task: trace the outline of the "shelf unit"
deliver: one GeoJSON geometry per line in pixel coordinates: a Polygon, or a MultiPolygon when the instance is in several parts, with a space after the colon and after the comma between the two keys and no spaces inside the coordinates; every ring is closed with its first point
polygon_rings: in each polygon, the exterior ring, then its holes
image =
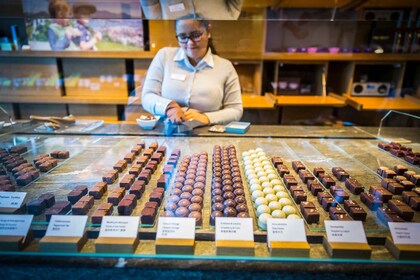
{"type": "MultiPolygon", "coordinates": [[[[407,83],[405,79],[406,73],[406,65],[410,64],[410,69],[417,69],[415,74],[410,74],[411,81],[419,76],[420,68],[415,66],[420,60],[420,53],[413,54],[401,53],[307,53],[271,52],[267,39],[276,35],[280,31],[273,32],[269,24],[267,7],[278,9],[331,9],[338,8],[353,9],[354,1],[349,0],[295,1],[273,1],[269,0],[257,1],[245,0],[243,4],[244,14],[243,20],[233,21],[212,21],[212,34],[218,54],[222,57],[231,60],[238,73],[243,94],[243,103],[246,111],[275,110],[285,113],[287,108],[306,107],[312,110],[323,108],[341,108],[347,105],[364,110],[371,107],[364,105],[356,105],[356,99],[349,96],[354,82],[358,82],[357,73],[364,67],[380,69],[384,66],[400,65],[395,69],[389,70],[396,97],[406,94],[402,90],[406,84],[416,87],[416,82],[407,83]],[[313,75],[307,83],[311,84],[311,89],[303,94],[285,96],[269,87],[271,81],[278,84],[287,71],[282,72],[281,65],[293,72],[306,71],[308,76],[313,75]],[[339,95],[329,95],[330,91],[339,95]],[[271,67],[270,74],[266,71],[271,67]]],[[[158,50],[166,46],[179,46],[174,36],[175,30],[174,21],[150,20],[148,24],[150,51],[107,51],[95,52],[59,51],[0,51],[0,64],[4,68],[2,73],[8,72],[7,67],[14,67],[15,61],[27,60],[30,67],[44,63],[50,64],[50,71],[59,74],[58,86],[50,89],[35,87],[22,87],[18,89],[12,86],[7,87],[0,84],[0,103],[10,108],[22,107],[23,104],[63,104],[68,112],[81,112],[77,107],[86,108],[85,112],[91,112],[103,105],[116,114],[115,120],[123,119],[121,112],[126,111],[125,119],[130,120],[142,110],[139,94],[150,63],[158,50]],[[133,113],[127,113],[128,106],[133,113]],[[105,88],[106,82],[111,83],[105,88]],[[134,88],[140,89],[133,93],[134,88]]],[[[420,7],[419,1],[405,0],[396,2],[391,0],[381,1],[372,0],[361,3],[359,13],[365,8],[395,8],[414,9],[420,7]]],[[[386,110],[396,99],[390,103],[381,101],[375,110],[386,110]]],[[[416,106],[404,103],[401,110],[418,110],[416,106]]],[[[284,38],[276,42],[284,49],[284,38]]],[[[359,42],[357,38],[351,38],[351,42],[359,42]]],[[[318,36],[315,32],[308,37],[318,36]]]]}

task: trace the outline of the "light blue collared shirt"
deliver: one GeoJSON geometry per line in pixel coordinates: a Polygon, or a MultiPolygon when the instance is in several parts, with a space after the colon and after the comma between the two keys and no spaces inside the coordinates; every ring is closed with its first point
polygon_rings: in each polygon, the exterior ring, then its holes
{"type": "Polygon", "coordinates": [[[171,101],[175,101],[182,107],[188,107],[199,111],[206,114],[209,119],[211,124],[217,124],[226,123],[240,119],[243,111],[240,86],[238,76],[231,62],[211,53],[210,49],[199,63],[195,67],[189,62],[188,58],[183,50],[179,48],[163,48],[157,53],[150,66],[143,86],[142,95],[142,104],[144,109],[149,112],[156,115],[164,116],[167,106],[171,101]]]}

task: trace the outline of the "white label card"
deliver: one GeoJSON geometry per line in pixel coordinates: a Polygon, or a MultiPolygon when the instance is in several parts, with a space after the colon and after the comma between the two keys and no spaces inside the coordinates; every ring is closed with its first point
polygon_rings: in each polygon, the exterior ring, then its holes
{"type": "Polygon", "coordinates": [[[33,219],[33,215],[0,215],[0,236],[24,236],[26,237],[33,219]]]}
{"type": "Polygon", "coordinates": [[[26,196],[26,192],[0,192],[0,208],[20,208],[26,196]]]}
{"type": "Polygon", "coordinates": [[[172,72],[171,77],[172,80],[185,81],[186,77],[186,74],[174,73],[173,74],[172,72]]]}
{"type": "Polygon", "coordinates": [[[163,239],[182,239],[195,240],[195,225],[196,223],[195,218],[180,218],[166,217],[162,217],[158,219],[158,223],[157,234],[156,239],[162,238],[163,239]]]}
{"type": "Polygon", "coordinates": [[[401,223],[389,222],[388,224],[390,229],[394,244],[403,244],[420,245],[420,223],[401,223]]]}
{"type": "Polygon", "coordinates": [[[329,221],[324,221],[327,234],[327,238],[329,242],[348,243],[367,243],[367,241],[362,222],[360,221],[333,221],[327,220],[329,221]]]}
{"type": "Polygon", "coordinates": [[[249,241],[254,241],[253,228],[253,223],[252,218],[237,218],[221,217],[217,217],[215,227],[216,225],[216,237],[215,235],[216,240],[228,240],[249,241]]]}
{"type": "Polygon", "coordinates": [[[169,11],[172,13],[184,11],[185,9],[184,3],[179,3],[177,4],[169,5],[169,11]]]}
{"type": "Polygon", "coordinates": [[[268,246],[270,246],[270,242],[274,241],[293,242],[307,242],[306,234],[303,219],[298,219],[294,220],[288,219],[273,219],[269,218],[271,219],[267,219],[267,238],[268,246]]]}
{"type": "Polygon", "coordinates": [[[131,238],[137,238],[140,219],[139,215],[136,217],[126,216],[128,217],[120,216],[104,216],[102,222],[100,230],[99,237],[108,237],[131,238]]]}
{"type": "Polygon", "coordinates": [[[82,237],[84,233],[88,217],[86,216],[75,216],[57,215],[53,215],[49,223],[45,236],[73,237],[82,237]]]}

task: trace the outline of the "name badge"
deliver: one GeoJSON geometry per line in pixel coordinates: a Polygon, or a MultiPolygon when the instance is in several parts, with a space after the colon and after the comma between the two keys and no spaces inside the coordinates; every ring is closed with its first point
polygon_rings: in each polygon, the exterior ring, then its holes
{"type": "Polygon", "coordinates": [[[186,77],[186,74],[173,73],[172,75],[171,73],[171,78],[172,80],[185,81],[186,77]]]}
{"type": "Polygon", "coordinates": [[[179,4],[174,4],[169,6],[169,11],[172,13],[184,11],[185,9],[184,3],[177,3],[179,4]]]}

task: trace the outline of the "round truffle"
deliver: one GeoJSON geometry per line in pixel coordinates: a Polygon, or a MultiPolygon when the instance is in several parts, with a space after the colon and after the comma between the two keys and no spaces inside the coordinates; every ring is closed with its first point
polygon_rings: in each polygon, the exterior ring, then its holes
{"type": "Polygon", "coordinates": [[[246,201],[245,196],[239,196],[235,197],[235,202],[238,204],[242,203],[246,203],[246,201]]]}
{"type": "Polygon", "coordinates": [[[221,202],[225,201],[224,200],[223,196],[219,195],[217,195],[212,198],[212,203],[221,202]]]}
{"type": "Polygon", "coordinates": [[[217,202],[212,205],[212,210],[215,211],[223,211],[224,209],[225,208],[223,204],[219,202],[217,202]]]}
{"type": "Polygon", "coordinates": [[[190,202],[193,203],[197,203],[201,205],[203,202],[203,198],[200,196],[193,196],[192,198],[191,196],[190,202]]]}
{"type": "Polygon", "coordinates": [[[222,178],[220,177],[216,177],[212,179],[212,183],[220,183],[221,185],[222,181],[222,178]]]}
{"type": "Polygon", "coordinates": [[[201,226],[202,224],[202,214],[200,212],[196,211],[191,211],[189,215],[187,216],[190,218],[195,218],[196,222],[196,226],[201,226]]]}
{"type": "Polygon", "coordinates": [[[235,196],[244,195],[245,193],[243,189],[237,188],[239,189],[235,189],[234,192],[235,196]]]}
{"type": "Polygon", "coordinates": [[[185,199],[182,199],[176,204],[180,207],[187,207],[191,204],[189,200],[185,199]]]}
{"type": "Polygon", "coordinates": [[[212,189],[222,189],[223,185],[220,183],[215,182],[217,183],[212,183],[212,189]]]}
{"type": "Polygon", "coordinates": [[[224,174],[222,177],[223,180],[232,180],[232,176],[229,174],[224,174]]]}
{"type": "Polygon", "coordinates": [[[205,171],[197,170],[196,175],[197,176],[206,176],[206,172],[205,171]]]}
{"type": "Polygon", "coordinates": [[[184,186],[187,185],[191,185],[192,186],[195,182],[195,181],[191,179],[187,179],[186,181],[185,179],[184,186]]]}
{"type": "Polygon", "coordinates": [[[220,211],[215,210],[217,211],[212,211],[211,215],[210,216],[210,224],[214,226],[215,225],[215,221],[217,217],[224,217],[223,213],[220,211]]]}
{"type": "Polygon", "coordinates": [[[246,204],[242,203],[241,204],[237,204],[235,210],[236,208],[237,212],[248,212],[248,208],[246,204]]]}
{"type": "Polygon", "coordinates": [[[192,191],[194,188],[190,185],[184,185],[184,187],[182,189],[183,192],[192,192],[192,191]]]}
{"type": "Polygon", "coordinates": [[[242,182],[235,182],[233,185],[234,189],[241,188],[243,188],[243,186],[242,182]]]}
{"type": "Polygon", "coordinates": [[[223,202],[223,203],[225,207],[236,207],[236,202],[232,199],[228,199],[223,202]]]}
{"type": "Polygon", "coordinates": [[[237,213],[236,209],[231,207],[226,207],[228,208],[225,208],[223,212],[226,217],[236,217],[237,213]]]}
{"type": "Polygon", "coordinates": [[[161,217],[175,217],[175,215],[173,211],[164,211],[161,213],[161,217]]]}
{"type": "Polygon", "coordinates": [[[202,208],[200,204],[196,203],[192,203],[188,208],[188,209],[190,212],[195,211],[201,211],[202,208]]]}
{"type": "Polygon", "coordinates": [[[165,210],[170,211],[175,211],[178,207],[176,203],[172,202],[168,202],[167,204],[166,202],[165,209],[165,210]]]}
{"type": "Polygon", "coordinates": [[[196,189],[204,190],[205,186],[206,185],[202,182],[196,182],[196,184],[195,182],[193,186],[195,190],[196,189]]]}
{"type": "Polygon", "coordinates": [[[232,192],[226,192],[223,194],[223,198],[226,199],[234,199],[235,197],[234,193],[232,192]]]}
{"type": "Polygon", "coordinates": [[[180,196],[181,199],[185,199],[190,200],[192,198],[192,194],[189,192],[183,192],[180,196]]]}
{"type": "Polygon", "coordinates": [[[192,180],[196,179],[196,175],[192,173],[186,175],[186,179],[192,179],[192,180]]]}
{"type": "Polygon", "coordinates": [[[184,177],[178,176],[175,178],[175,183],[179,182],[180,183],[184,183],[186,180],[184,177]]]}
{"type": "Polygon", "coordinates": [[[168,202],[171,202],[178,203],[178,202],[180,199],[180,197],[176,195],[171,195],[170,197],[169,195],[168,202]]]}
{"type": "Polygon", "coordinates": [[[175,188],[180,189],[183,187],[183,183],[179,182],[175,182],[174,185],[175,188]]]}
{"type": "Polygon", "coordinates": [[[181,171],[178,171],[177,174],[177,176],[185,177],[186,175],[186,173],[181,171]]]}
{"type": "Polygon", "coordinates": [[[198,188],[194,188],[193,192],[192,190],[192,195],[195,196],[203,196],[204,192],[203,190],[198,188]]]}
{"type": "Polygon", "coordinates": [[[239,212],[237,215],[238,218],[249,218],[250,217],[248,212],[239,212]]]}
{"type": "Polygon", "coordinates": [[[224,185],[222,189],[224,192],[232,192],[233,191],[233,187],[230,185],[224,185]]]}
{"type": "Polygon", "coordinates": [[[190,213],[188,209],[185,207],[180,207],[176,209],[175,214],[176,217],[188,217],[189,213],[190,213]]]}
{"type": "Polygon", "coordinates": [[[212,190],[212,196],[222,195],[223,193],[222,189],[216,189],[212,190]]]}
{"type": "Polygon", "coordinates": [[[170,194],[173,195],[179,196],[182,192],[182,190],[177,188],[176,188],[172,190],[170,194]]]}

